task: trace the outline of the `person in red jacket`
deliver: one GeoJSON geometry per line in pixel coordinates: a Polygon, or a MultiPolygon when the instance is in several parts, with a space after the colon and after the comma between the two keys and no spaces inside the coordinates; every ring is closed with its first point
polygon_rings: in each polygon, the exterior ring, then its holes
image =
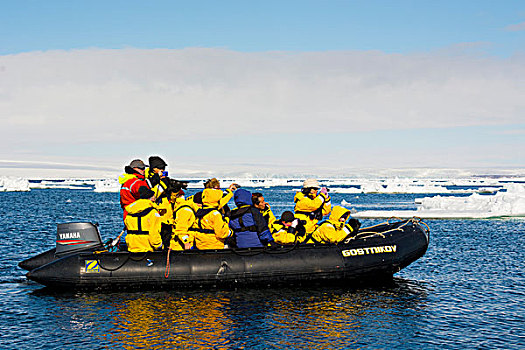
{"type": "Polygon", "coordinates": [[[124,219],[126,218],[127,212],[125,209],[126,206],[140,199],[139,188],[143,186],[150,188],[150,186],[145,178],[145,172],[146,166],[143,161],[139,159],[134,159],[129,165],[124,167],[125,173],[119,176],[119,183],[122,185],[120,191],[120,202],[121,206],[124,211],[124,219]]]}

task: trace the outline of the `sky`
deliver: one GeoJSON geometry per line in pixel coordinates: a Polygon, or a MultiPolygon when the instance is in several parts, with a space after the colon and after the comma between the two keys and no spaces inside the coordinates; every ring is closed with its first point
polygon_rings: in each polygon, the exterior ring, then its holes
{"type": "Polygon", "coordinates": [[[343,175],[359,169],[412,168],[525,168],[525,3],[521,1],[214,1],[187,2],[171,1],[0,1],[0,118],[3,134],[0,144],[0,176],[44,172],[75,176],[118,173],[131,159],[160,155],[167,160],[171,174],[236,174],[267,175],[320,174],[343,175]]]}

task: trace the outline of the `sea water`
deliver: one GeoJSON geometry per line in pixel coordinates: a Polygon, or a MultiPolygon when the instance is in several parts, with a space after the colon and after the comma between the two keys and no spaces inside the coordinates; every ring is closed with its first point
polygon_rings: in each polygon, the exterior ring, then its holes
{"type": "MultiPolygon", "coordinates": [[[[234,290],[190,290],[151,292],[76,292],[62,293],[49,290],[25,278],[24,271],[17,267],[18,262],[54,246],[57,223],[81,221],[98,222],[104,240],[115,237],[122,229],[121,212],[118,193],[96,193],[84,190],[47,189],[0,193],[2,263],[0,267],[0,349],[168,349],[172,348],[193,349],[295,349],[299,348],[318,349],[449,349],[516,349],[525,348],[525,221],[521,219],[489,220],[427,220],[431,233],[430,245],[426,255],[397,274],[392,282],[378,286],[332,287],[315,286],[288,288],[245,288],[234,290]]],[[[419,195],[403,194],[334,194],[332,200],[335,205],[344,200],[357,210],[414,210],[414,199],[419,195]]],[[[294,190],[290,187],[260,188],[276,215],[293,208],[294,190]]],[[[375,224],[383,220],[362,220],[364,226],[375,224]]]]}

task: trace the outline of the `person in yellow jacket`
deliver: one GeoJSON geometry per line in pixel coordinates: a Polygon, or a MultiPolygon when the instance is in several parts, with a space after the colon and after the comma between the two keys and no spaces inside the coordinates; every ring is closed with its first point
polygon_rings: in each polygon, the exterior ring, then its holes
{"type": "Polygon", "coordinates": [[[195,214],[201,206],[193,201],[193,198],[177,203],[175,206],[173,212],[173,232],[169,247],[173,250],[180,250],[191,249],[193,246],[195,237],[194,236],[195,231],[190,230],[194,226],[196,218],[195,214]]]}
{"type": "Polygon", "coordinates": [[[314,231],[319,220],[321,220],[324,216],[329,214],[331,210],[331,199],[328,194],[328,190],[323,186],[318,194],[319,186],[318,180],[313,179],[306,179],[303,184],[303,189],[295,195],[294,200],[295,206],[294,210],[296,218],[306,223],[304,225],[307,233],[308,234],[314,231]]]}
{"type": "Polygon", "coordinates": [[[154,192],[145,186],[139,188],[140,199],[139,199],[125,207],[128,214],[124,221],[127,230],[126,241],[128,247],[128,251],[133,252],[147,252],[162,249],[162,239],[160,233],[162,225],[165,220],[158,211],[159,207],[152,200],[154,197],[154,192]]]}
{"type": "Polygon", "coordinates": [[[335,206],[328,220],[320,224],[314,232],[312,233],[311,238],[307,243],[337,243],[343,241],[352,232],[347,229],[354,230],[351,226],[347,225],[345,227],[345,223],[350,216],[350,210],[340,206],[335,206]]]}
{"type": "Polygon", "coordinates": [[[148,158],[149,167],[145,169],[145,177],[148,184],[150,188],[154,191],[156,198],[160,198],[164,191],[168,190],[169,183],[169,179],[167,176],[167,171],[165,171],[167,164],[163,159],[157,156],[152,156],[148,158]]]}
{"type": "MultiPolygon", "coordinates": [[[[233,198],[234,191],[240,187],[237,183],[232,183],[223,193],[222,198],[220,199],[218,208],[223,216],[229,216],[230,209],[227,205],[229,201],[233,198]]],[[[205,189],[216,189],[220,190],[220,181],[216,178],[212,178],[205,181],[204,185],[205,189]]]]}
{"type": "Polygon", "coordinates": [[[224,249],[225,245],[225,241],[231,234],[227,219],[223,218],[222,214],[218,210],[220,201],[223,196],[222,190],[218,189],[207,188],[203,190],[202,199],[203,207],[196,212],[196,221],[191,229],[194,233],[195,239],[195,245],[197,249],[224,249]]]}
{"type": "Polygon", "coordinates": [[[279,219],[272,223],[271,228],[271,232],[275,243],[283,245],[292,244],[296,243],[296,241],[300,243],[305,239],[304,231],[302,235],[298,235],[298,219],[296,219],[291,211],[284,211],[279,219]]]}

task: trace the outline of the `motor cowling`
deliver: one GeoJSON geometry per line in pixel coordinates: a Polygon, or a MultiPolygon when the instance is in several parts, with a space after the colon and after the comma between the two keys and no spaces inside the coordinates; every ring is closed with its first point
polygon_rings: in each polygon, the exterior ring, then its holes
{"type": "Polygon", "coordinates": [[[57,225],[56,251],[55,256],[59,257],[86,250],[93,250],[99,248],[103,248],[103,245],[97,225],[87,222],[80,222],[78,223],[65,223],[57,225]]]}

